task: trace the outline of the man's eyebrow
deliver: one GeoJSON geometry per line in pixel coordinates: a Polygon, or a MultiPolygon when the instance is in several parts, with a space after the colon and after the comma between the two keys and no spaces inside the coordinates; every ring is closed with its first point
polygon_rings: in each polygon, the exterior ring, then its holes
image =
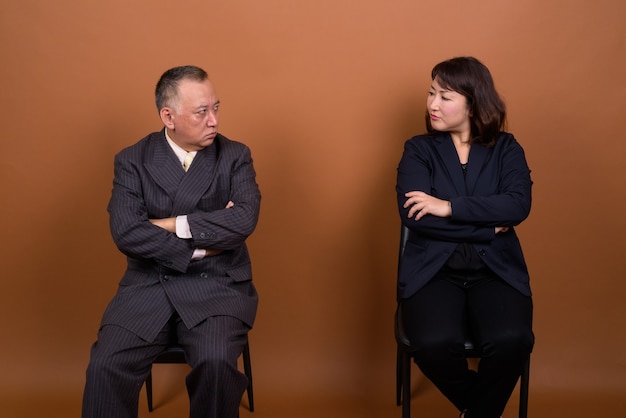
{"type": "Polygon", "coordinates": [[[196,109],[198,109],[198,110],[207,108],[212,107],[218,106],[220,105],[220,101],[219,100],[212,104],[202,104],[197,106],[196,109]]]}

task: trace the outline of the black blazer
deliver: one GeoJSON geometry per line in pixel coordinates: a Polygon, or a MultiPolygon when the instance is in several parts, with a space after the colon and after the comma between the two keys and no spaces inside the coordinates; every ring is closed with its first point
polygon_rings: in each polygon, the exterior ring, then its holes
{"type": "Polygon", "coordinates": [[[189,329],[209,316],[220,315],[234,316],[252,327],[257,307],[257,294],[252,281],[251,263],[245,241],[255,228],[258,220],[260,205],[260,193],[257,185],[250,151],[247,146],[218,135],[212,145],[198,152],[188,172],[184,171],[178,159],[168,143],[163,130],[149,135],[137,143],[121,151],[115,158],[115,170],[112,194],[108,207],[112,237],[119,250],[127,256],[128,264],[117,293],[103,315],[102,325],[114,324],[125,328],[151,342],[176,310],[189,329]],[[185,240],[150,223],[148,219],[173,217],[187,214],[193,239],[185,240]],[[222,249],[221,254],[196,261],[191,260],[194,248],[222,249]],[[234,207],[225,209],[229,200],[235,203],[234,207]]]}
{"type": "Polygon", "coordinates": [[[411,296],[433,277],[443,266],[460,242],[471,243],[487,266],[505,281],[525,295],[531,295],[528,271],[518,238],[513,227],[521,223],[529,214],[531,206],[531,179],[523,149],[510,133],[501,133],[495,146],[491,149],[474,143],[471,147],[465,177],[452,140],[448,133],[416,136],[406,142],[403,155],[398,167],[396,188],[399,211],[403,224],[411,230],[399,268],[398,285],[398,299],[405,299],[411,296]],[[452,218],[443,218],[427,215],[418,221],[407,218],[408,210],[402,207],[407,198],[403,195],[410,191],[421,191],[451,202],[452,218]],[[509,226],[508,232],[494,234],[496,226],[509,226]]]}

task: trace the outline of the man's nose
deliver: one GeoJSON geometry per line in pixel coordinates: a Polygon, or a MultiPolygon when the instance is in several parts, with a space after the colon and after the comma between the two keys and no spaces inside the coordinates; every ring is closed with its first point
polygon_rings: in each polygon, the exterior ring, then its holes
{"type": "Polygon", "coordinates": [[[217,122],[218,118],[216,113],[214,112],[209,112],[208,115],[207,120],[207,124],[208,126],[212,126],[217,125],[217,122]]]}

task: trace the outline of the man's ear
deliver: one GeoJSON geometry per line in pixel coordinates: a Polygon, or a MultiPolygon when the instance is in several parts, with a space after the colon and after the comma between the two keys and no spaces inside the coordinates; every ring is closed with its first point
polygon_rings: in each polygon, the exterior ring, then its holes
{"type": "Polygon", "coordinates": [[[159,114],[163,124],[170,130],[174,130],[175,126],[174,121],[174,113],[172,109],[168,107],[164,107],[160,110],[159,114]]]}

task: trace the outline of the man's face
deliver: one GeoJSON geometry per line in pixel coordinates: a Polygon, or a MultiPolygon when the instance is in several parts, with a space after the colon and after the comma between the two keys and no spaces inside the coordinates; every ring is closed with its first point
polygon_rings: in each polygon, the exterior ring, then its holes
{"type": "Polygon", "coordinates": [[[217,134],[218,126],[218,112],[220,103],[217,97],[212,84],[209,80],[199,81],[184,79],[179,82],[178,89],[178,95],[171,107],[164,107],[161,111],[161,117],[168,130],[168,134],[175,143],[187,151],[198,151],[212,144],[217,134]]]}

